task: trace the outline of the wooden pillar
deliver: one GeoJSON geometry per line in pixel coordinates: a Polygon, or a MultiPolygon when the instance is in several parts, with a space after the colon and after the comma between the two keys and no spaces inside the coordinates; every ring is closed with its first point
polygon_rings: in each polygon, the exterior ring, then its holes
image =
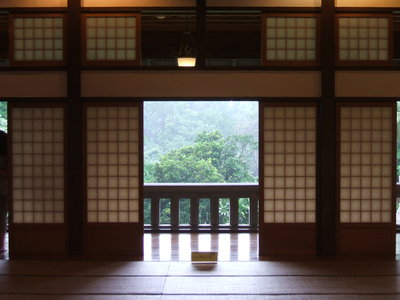
{"type": "Polygon", "coordinates": [[[156,197],[152,197],[154,198],[151,198],[151,224],[153,228],[155,228],[159,227],[160,205],[160,198],[156,197]]]}
{"type": "Polygon", "coordinates": [[[257,198],[253,196],[251,197],[250,198],[250,226],[253,227],[257,227],[258,223],[258,198],[257,198]]]}
{"type": "Polygon", "coordinates": [[[180,199],[176,197],[171,197],[170,202],[170,219],[171,227],[174,228],[178,228],[179,226],[179,218],[180,202],[179,204],[180,199]]]}
{"type": "Polygon", "coordinates": [[[211,227],[218,227],[219,225],[219,198],[217,198],[213,197],[215,198],[210,198],[210,221],[211,227]]]}
{"type": "Polygon", "coordinates": [[[196,21],[197,27],[196,25],[197,33],[196,58],[197,56],[196,63],[196,67],[199,69],[204,69],[206,65],[206,0],[197,0],[196,11],[196,21]]]}
{"type": "Polygon", "coordinates": [[[237,228],[237,227],[239,224],[239,211],[238,213],[239,206],[238,204],[239,198],[230,198],[230,227],[233,228],[237,228]]]}
{"type": "Polygon", "coordinates": [[[66,137],[67,155],[66,159],[67,177],[67,193],[66,197],[68,213],[69,229],[69,250],[71,255],[78,255],[82,254],[83,248],[83,197],[83,184],[82,159],[83,155],[82,148],[82,130],[83,126],[81,96],[81,26],[81,0],[68,0],[68,13],[67,30],[68,34],[67,38],[68,42],[67,55],[67,73],[68,81],[67,85],[68,93],[66,120],[66,137]]]}
{"type": "Polygon", "coordinates": [[[335,84],[335,0],[322,0],[321,27],[321,35],[322,39],[321,44],[321,100],[318,113],[318,143],[317,190],[317,249],[317,255],[330,256],[335,254],[335,233],[336,211],[336,133],[335,84]]]}
{"type": "Polygon", "coordinates": [[[194,195],[192,195],[190,201],[190,224],[192,228],[197,228],[199,224],[199,198],[198,198],[194,195]]]}

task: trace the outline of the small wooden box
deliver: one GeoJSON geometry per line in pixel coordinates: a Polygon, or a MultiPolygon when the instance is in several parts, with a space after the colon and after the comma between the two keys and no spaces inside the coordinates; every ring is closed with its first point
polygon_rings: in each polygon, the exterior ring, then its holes
{"type": "Polygon", "coordinates": [[[194,262],[217,262],[218,260],[218,252],[210,251],[195,251],[191,253],[191,261],[194,262]]]}

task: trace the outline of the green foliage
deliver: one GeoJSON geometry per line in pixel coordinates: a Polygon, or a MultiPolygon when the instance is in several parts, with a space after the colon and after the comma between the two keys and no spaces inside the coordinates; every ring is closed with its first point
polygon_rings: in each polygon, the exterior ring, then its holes
{"type": "Polygon", "coordinates": [[[248,198],[240,198],[238,203],[239,207],[238,212],[239,210],[239,224],[250,224],[250,199],[248,198]]]}
{"type": "Polygon", "coordinates": [[[255,182],[257,179],[250,172],[246,157],[252,157],[257,151],[257,143],[252,136],[246,135],[238,135],[224,138],[221,133],[217,131],[211,132],[201,132],[196,138],[194,144],[171,151],[161,157],[159,162],[155,163],[154,168],[144,167],[149,173],[146,173],[146,178],[153,178],[158,183],[221,183],[225,182],[229,183],[240,182],[255,182]],[[153,169],[154,173],[150,174],[153,169]]]}
{"type": "Polygon", "coordinates": [[[210,224],[210,200],[208,199],[199,199],[199,224],[210,224]]]}
{"type": "Polygon", "coordinates": [[[7,102],[0,102],[0,130],[7,132],[7,102]]]}
{"type": "Polygon", "coordinates": [[[229,198],[223,198],[219,199],[219,224],[224,225],[228,225],[230,222],[230,203],[229,198]]]}
{"type": "MultiPolygon", "coordinates": [[[[145,165],[157,163],[162,156],[174,150],[191,145],[195,142],[197,136],[202,132],[206,132],[219,131],[223,136],[244,135],[250,135],[258,141],[258,103],[253,101],[227,101],[223,102],[217,101],[146,101],[144,105],[144,149],[145,165]]],[[[256,177],[258,176],[258,155],[246,157],[251,174],[256,177]]]]}
{"type": "Polygon", "coordinates": [[[190,199],[180,199],[179,204],[179,223],[182,224],[190,224],[190,199]]]}
{"type": "MultiPolygon", "coordinates": [[[[225,102],[185,101],[176,102],[172,101],[165,102],[161,101],[151,102],[146,101],[144,107],[144,183],[223,183],[256,182],[258,177],[258,103],[246,101],[225,102]]],[[[210,224],[210,199],[199,199],[199,224],[210,224]]],[[[180,224],[190,224],[190,201],[186,199],[180,199],[180,224]]],[[[170,203],[168,199],[164,199],[160,204],[160,224],[170,224],[170,203]]],[[[230,216],[229,199],[222,199],[220,220],[221,224],[228,224],[230,216]]],[[[239,223],[248,225],[248,202],[239,200],[239,223]]],[[[145,204],[145,218],[150,224],[150,203],[145,204]]]]}
{"type": "Polygon", "coordinates": [[[171,205],[169,204],[171,204],[169,199],[160,199],[160,224],[170,224],[171,220],[170,218],[171,214],[171,208],[170,210],[171,205]]]}
{"type": "Polygon", "coordinates": [[[156,180],[156,178],[154,176],[155,164],[149,163],[144,165],[144,182],[155,182],[156,180]]]}

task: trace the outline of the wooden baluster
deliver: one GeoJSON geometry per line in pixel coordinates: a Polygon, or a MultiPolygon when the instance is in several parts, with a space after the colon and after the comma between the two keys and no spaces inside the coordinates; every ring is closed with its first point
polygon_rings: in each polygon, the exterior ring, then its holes
{"type": "Polygon", "coordinates": [[[258,223],[258,198],[253,196],[254,197],[250,197],[250,226],[253,227],[257,227],[258,223]]]}
{"type": "Polygon", "coordinates": [[[239,210],[238,212],[239,207],[238,203],[239,199],[240,198],[232,197],[230,199],[230,227],[233,228],[237,228],[239,223],[239,210]]]}
{"type": "Polygon", "coordinates": [[[210,215],[211,221],[210,219],[211,227],[218,228],[219,224],[219,198],[213,197],[211,197],[210,200],[210,215]]]}
{"type": "Polygon", "coordinates": [[[170,204],[171,227],[174,228],[178,228],[179,226],[179,203],[180,199],[175,197],[170,199],[171,203],[170,204]]]}
{"type": "Polygon", "coordinates": [[[190,204],[190,224],[192,228],[197,228],[199,224],[199,198],[192,196],[191,195],[190,204]]]}
{"type": "Polygon", "coordinates": [[[151,221],[152,229],[158,228],[159,227],[160,219],[160,198],[156,197],[152,197],[154,198],[151,198],[151,221]]]}

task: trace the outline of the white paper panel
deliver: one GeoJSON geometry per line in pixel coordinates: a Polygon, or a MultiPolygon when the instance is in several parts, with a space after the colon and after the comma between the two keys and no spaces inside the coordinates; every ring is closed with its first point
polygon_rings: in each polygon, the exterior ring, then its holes
{"type": "Polygon", "coordinates": [[[392,108],[388,107],[341,107],[340,134],[340,220],[343,224],[347,222],[356,223],[372,223],[391,222],[392,184],[392,142],[392,108]]]}
{"type": "Polygon", "coordinates": [[[136,17],[132,16],[127,17],[86,17],[86,50],[87,60],[100,60],[113,61],[136,60],[136,17]]]}
{"type": "Polygon", "coordinates": [[[117,223],[126,222],[135,223],[139,222],[139,167],[138,163],[139,149],[139,136],[138,129],[139,123],[138,108],[134,107],[87,107],[87,114],[87,218],[89,223],[117,223]]]}
{"type": "Polygon", "coordinates": [[[389,59],[389,17],[339,17],[339,59],[343,61],[384,61],[389,59]]]}
{"type": "Polygon", "coordinates": [[[64,59],[63,48],[63,43],[64,33],[63,31],[64,21],[62,17],[19,17],[13,18],[13,23],[14,37],[13,41],[14,49],[14,60],[19,61],[61,61],[64,59]]]}
{"type": "Polygon", "coordinates": [[[265,107],[264,112],[264,223],[315,223],[316,186],[316,118],[316,107],[265,107]]]}
{"type": "Polygon", "coordinates": [[[13,171],[12,182],[13,223],[64,223],[64,143],[63,108],[13,108],[11,121],[12,135],[12,167],[13,171]]]}
{"type": "Polygon", "coordinates": [[[280,17],[266,16],[266,57],[267,61],[272,61],[276,60],[285,61],[312,61],[316,60],[316,45],[317,19],[314,17],[280,17]]]}

